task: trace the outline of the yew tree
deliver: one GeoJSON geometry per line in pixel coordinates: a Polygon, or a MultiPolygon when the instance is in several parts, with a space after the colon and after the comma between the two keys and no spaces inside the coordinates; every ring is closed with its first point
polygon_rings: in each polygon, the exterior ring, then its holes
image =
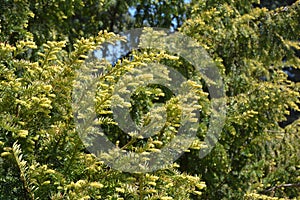
{"type": "MultiPolygon", "coordinates": [[[[248,1],[215,0],[197,1],[156,1],[146,0],[118,1],[64,0],[42,1],[27,0],[23,1],[5,0],[0,3],[0,108],[0,199],[166,199],[298,199],[300,195],[300,119],[286,126],[281,126],[291,110],[299,110],[299,83],[291,81],[284,70],[288,67],[296,70],[300,68],[300,61],[296,52],[300,50],[300,1],[270,4],[256,0],[248,1]],[[134,73],[142,66],[152,63],[158,63],[172,67],[188,79],[199,105],[199,124],[197,128],[197,137],[184,155],[174,162],[156,171],[144,173],[123,172],[112,168],[106,162],[107,154],[103,157],[91,153],[83,142],[75,123],[76,112],[72,102],[79,70],[89,69],[90,54],[104,47],[108,43],[114,45],[130,39],[119,35],[122,31],[145,26],[154,26],[175,29],[194,40],[196,46],[201,46],[214,62],[221,74],[225,89],[226,119],[216,145],[210,153],[203,158],[199,157],[199,153],[205,146],[204,139],[211,124],[211,98],[206,80],[203,75],[198,73],[192,64],[175,52],[143,48],[136,49],[114,62],[97,61],[97,67],[102,71],[92,80],[97,80],[99,89],[95,97],[95,111],[99,120],[98,124],[112,142],[123,150],[143,153],[158,152],[176,136],[180,125],[180,116],[184,109],[179,103],[180,99],[167,88],[154,84],[140,88],[132,94],[129,108],[131,117],[136,124],[146,125],[156,113],[150,112],[156,103],[164,105],[167,117],[164,126],[156,135],[146,138],[123,132],[115,121],[111,107],[113,91],[121,77],[128,73],[134,73]]],[[[148,28],[145,33],[150,38],[161,37],[161,33],[148,28]]],[[[81,82],[90,82],[89,76],[81,82]]],[[[169,78],[163,72],[162,77],[169,78]]],[[[125,102],[120,98],[120,105],[125,102]]]]}

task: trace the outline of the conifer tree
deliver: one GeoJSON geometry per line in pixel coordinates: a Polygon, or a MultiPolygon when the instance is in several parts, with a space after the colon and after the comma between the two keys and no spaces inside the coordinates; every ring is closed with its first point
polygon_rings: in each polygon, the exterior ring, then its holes
{"type": "MultiPolygon", "coordinates": [[[[184,1],[167,1],[94,1],[86,0],[64,1],[4,0],[0,4],[0,199],[168,199],[298,199],[300,195],[300,119],[284,127],[280,126],[291,109],[299,111],[299,83],[291,82],[283,69],[287,67],[299,69],[300,61],[295,52],[300,50],[300,1],[288,2],[284,6],[277,1],[271,5],[263,1],[232,1],[228,0],[184,1]],[[114,44],[127,39],[116,33],[143,26],[155,26],[175,29],[195,40],[195,44],[204,48],[215,63],[221,73],[224,82],[226,95],[226,120],[217,144],[207,156],[200,158],[199,153],[204,146],[203,140],[210,126],[210,108],[211,98],[208,93],[208,84],[189,62],[176,53],[154,49],[141,48],[131,52],[120,60],[112,63],[97,63],[103,72],[97,76],[99,91],[95,96],[96,113],[99,120],[98,124],[113,143],[128,151],[157,153],[176,136],[180,122],[180,115],[184,109],[177,103],[181,100],[166,88],[154,84],[140,88],[131,95],[130,115],[136,124],[146,124],[161,111],[149,112],[156,102],[166,104],[166,123],[157,135],[147,138],[137,138],[134,134],[126,135],[114,120],[111,104],[113,91],[119,79],[127,73],[136,73],[140,67],[154,62],[172,67],[186,78],[197,77],[189,83],[201,108],[199,124],[197,128],[197,138],[183,156],[175,162],[153,172],[141,173],[124,172],[111,168],[106,162],[107,157],[98,157],[87,149],[76,128],[74,109],[72,103],[78,70],[83,70],[88,66],[91,53],[108,43],[114,44]]],[[[153,38],[161,33],[146,29],[153,38]]],[[[90,82],[88,77],[82,81],[90,82]]]]}

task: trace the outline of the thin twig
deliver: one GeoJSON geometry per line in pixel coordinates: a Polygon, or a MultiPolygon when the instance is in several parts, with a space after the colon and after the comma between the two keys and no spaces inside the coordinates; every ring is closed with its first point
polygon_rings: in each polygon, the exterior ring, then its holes
{"type": "Polygon", "coordinates": [[[300,187],[300,183],[290,183],[288,184],[283,184],[275,186],[263,191],[263,193],[266,193],[271,192],[279,188],[286,187],[300,187]]]}

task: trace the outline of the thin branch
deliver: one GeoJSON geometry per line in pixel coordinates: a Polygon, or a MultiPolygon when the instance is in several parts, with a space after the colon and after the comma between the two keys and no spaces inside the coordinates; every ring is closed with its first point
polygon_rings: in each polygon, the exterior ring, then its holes
{"type": "Polygon", "coordinates": [[[300,189],[300,181],[299,183],[295,183],[283,184],[275,186],[263,191],[263,193],[266,193],[271,192],[279,188],[286,187],[299,187],[300,189]]]}
{"type": "Polygon", "coordinates": [[[22,152],[19,145],[18,145],[16,141],[13,145],[12,152],[13,150],[13,155],[15,159],[17,165],[20,171],[20,178],[22,182],[22,184],[26,192],[26,196],[29,195],[27,196],[31,199],[29,200],[33,200],[35,199],[34,194],[30,185],[29,181],[27,180],[26,173],[27,166],[25,165],[27,164],[26,161],[22,161],[22,152]]]}
{"type": "Polygon", "coordinates": [[[132,139],[120,149],[123,150],[130,146],[131,145],[138,140],[137,139],[136,137],[132,137],[132,139]]]}
{"type": "Polygon", "coordinates": [[[143,175],[142,173],[139,177],[139,200],[143,200],[144,198],[144,196],[143,193],[144,195],[143,191],[144,183],[143,185],[144,179],[143,180],[143,175]]]}

